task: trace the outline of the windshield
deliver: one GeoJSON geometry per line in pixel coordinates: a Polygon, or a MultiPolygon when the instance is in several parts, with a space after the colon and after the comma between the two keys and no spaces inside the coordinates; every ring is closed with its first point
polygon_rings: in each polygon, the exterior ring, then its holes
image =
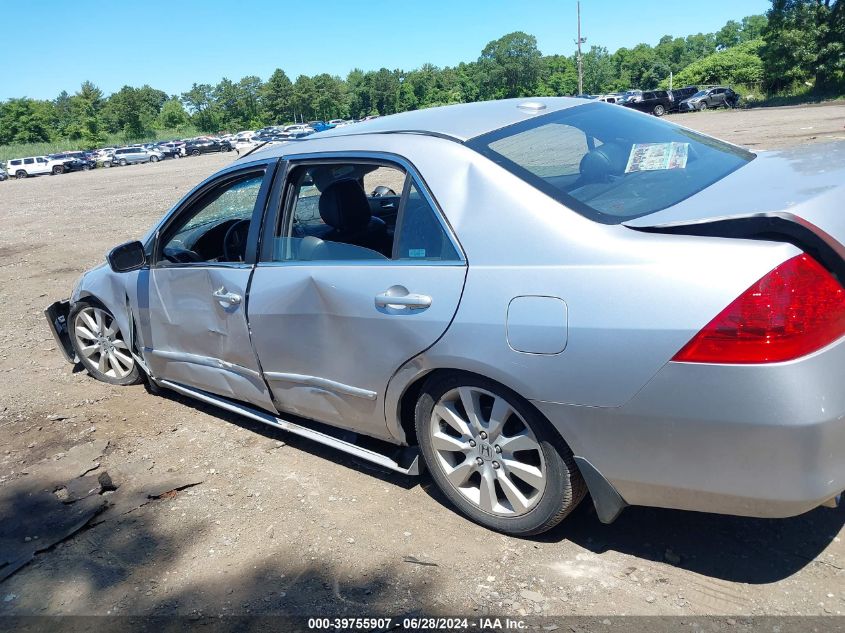
{"type": "Polygon", "coordinates": [[[614,224],[658,211],[675,204],[711,185],[752,160],[755,155],[742,149],[633,110],[603,103],[594,103],[570,108],[528,120],[470,140],[467,145],[570,208],[589,218],[603,223],[614,224]]]}
{"type": "Polygon", "coordinates": [[[707,91],[699,91],[695,93],[691,98],[696,98],[705,96],[708,94],[707,91]]]}

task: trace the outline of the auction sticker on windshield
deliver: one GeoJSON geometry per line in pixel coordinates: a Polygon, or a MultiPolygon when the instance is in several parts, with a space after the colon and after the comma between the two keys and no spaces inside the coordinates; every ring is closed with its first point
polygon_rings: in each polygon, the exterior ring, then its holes
{"type": "Polygon", "coordinates": [[[689,143],[669,142],[665,143],[649,143],[633,144],[625,171],[627,173],[642,171],[677,169],[682,169],[686,167],[689,143]]]}

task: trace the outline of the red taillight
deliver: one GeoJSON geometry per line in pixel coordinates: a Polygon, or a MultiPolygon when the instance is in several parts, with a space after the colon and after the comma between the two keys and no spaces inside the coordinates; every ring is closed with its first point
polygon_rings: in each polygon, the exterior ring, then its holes
{"type": "Polygon", "coordinates": [[[845,335],[845,291],[838,281],[812,257],[801,254],[781,264],[753,285],[718,315],[675,355],[673,360],[684,362],[745,364],[779,362],[794,359],[816,351],[845,335]]]}

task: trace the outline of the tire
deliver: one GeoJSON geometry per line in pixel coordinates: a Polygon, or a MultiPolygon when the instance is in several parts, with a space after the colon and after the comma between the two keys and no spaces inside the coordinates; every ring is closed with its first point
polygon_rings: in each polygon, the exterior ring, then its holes
{"type": "Polygon", "coordinates": [[[102,163],[102,167],[105,168],[109,168],[111,167],[113,163],[110,161],[105,161],[102,163]]]}
{"type": "Polygon", "coordinates": [[[88,300],[82,300],[73,305],[69,317],[71,343],[77,356],[90,375],[103,382],[116,385],[132,385],[142,381],[142,375],[129,350],[129,343],[125,341],[111,313],[99,302],[88,300]]]}
{"type": "Polygon", "coordinates": [[[195,157],[200,155],[200,151],[195,149],[191,153],[192,156],[196,156],[195,157]]]}
{"type": "Polygon", "coordinates": [[[662,104],[658,104],[654,107],[653,112],[653,114],[658,117],[662,117],[665,113],[665,108],[662,104]]]}
{"type": "Polygon", "coordinates": [[[83,171],[89,171],[91,170],[91,166],[87,164],[84,164],[82,168],[83,171]]]}
{"type": "Polygon", "coordinates": [[[699,111],[704,111],[708,109],[708,106],[706,102],[702,102],[699,106],[699,111]]]}
{"type": "Polygon", "coordinates": [[[125,159],[120,159],[118,162],[119,166],[123,167],[127,165],[127,160],[125,159]]]}
{"type": "Polygon", "coordinates": [[[24,179],[28,177],[28,175],[26,171],[22,170],[18,170],[15,174],[16,179],[24,179]]]}
{"type": "Polygon", "coordinates": [[[150,157],[150,163],[155,163],[159,162],[159,158],[156,156],[154,155],[150,157]]]}
{"type": "Polygon", "coordinates": [[[52,169],[52,175],[59,175],[64,173],[64,167],[62,166],[54,166],[52,169]]]}
{"type": "Polygon", "coordinates": [[[416,431],[422,456],[435,484],[461,514],[490,529],[514,536],[527,536],[541,533],[553,527],[571,513],[587,493],[586,485],[574,461],[572,453],[550,424],[523,398],[511,390],[483,377],[456,372],[435,376],[424,385],[415,410],[416,431]],[[479,413],[480,424],[475,428],[463,402],[469,402],[479,413]],[[499,426],[491,422],[492,413],[498,408],[504,413],[499,426]]]}

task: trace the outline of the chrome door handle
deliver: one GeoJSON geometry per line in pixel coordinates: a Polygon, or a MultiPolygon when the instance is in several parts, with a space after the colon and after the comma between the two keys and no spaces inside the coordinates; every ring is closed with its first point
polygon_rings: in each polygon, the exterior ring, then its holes
{"type": "Polygon", "coordinates": [[[221,288],[213,292],[212,295],[215,299],[221,303],[232,305],[236,305],[240,304],[241,300],[241,296],[235,293],[226,292],[225,287],[221,287],[221,288]]]}
{"type": "Polygon", "coordinates": [[[413,309],[423,309],[431,306],[432,300],[430,296],[418,294],[392,295],[387,293],[383,293],[375,296],[375,302],[376,306],[381,307],[398,306],[413,309]]]}

